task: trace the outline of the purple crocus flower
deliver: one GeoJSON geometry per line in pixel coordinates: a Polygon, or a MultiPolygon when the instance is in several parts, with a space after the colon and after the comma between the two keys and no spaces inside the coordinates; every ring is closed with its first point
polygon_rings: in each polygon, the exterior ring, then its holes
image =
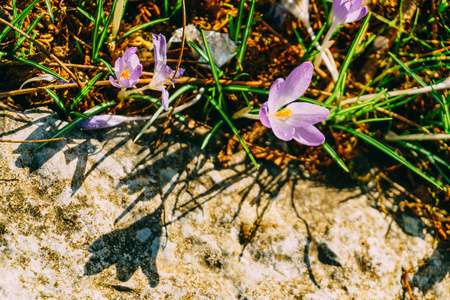
{"type": "Polygon", "coordinates": [[[173,85],[177,83],[176,78],[181,77],[185,70],[180,67],[177,72],[174,79],[174,72],[167,64],[167,52],[166,39],[164,35],[160,34],[159,35],[153,34],[152,37],[153,37],[154,55],[155,65],[154,74],[151,82],[149,86],[152,89],[162,91],[162,96],[161,98],[163,107],[167,112],[168,108],[168,102],[169,94],[165,87],[167,85],[173,85]]]}
{"type": "Polygon", "coordinates": [[[114,68],[115,74],[118,80],[119,84],[116,83],[113,76],[109,76],[109,79],[112,85],[118,88],[122,89],[131,87],[138,83],[139,79],[142,74],[142,65],[136,53],[138,48],[134,47],[130,47],[124,52],[123,56],[118,58],[115,62],[114,68]]]}
{"type": "Polygon", "coordinates": [[[270,88],[268,101],[263,104],[259,112],[260,119],[264,126],[272,129],[276,137],[284,141],[289,141],[293,139],[300,143],[310,146],[317,146],[323,143],[325,139],[324,135],[313,125],[324,120],[328,117],[329,113],[328,109],[318,105],[302,102],[295,102],[306,90],[310,83],[314,69],[313,65],[309,62],[304,62],[290,73],[286,79],[279,78],[274,82],[270,88]]]}
{"type": "Polygon", "coordinates": [[[96,115],[84,120],[77,124],[77,127],[85,130],[102,129],[112,127],[119,125],[122,123],[130,120],[133,121],[136,119],[132,117],[123,116],[119,115],[104,114],[106,115],[96,115]]]}
{"type": "Polygon", "coordinates": [[[332,9],[333,7],[333,25],[338,26],[347,23],[349,23],[360,20],[362,18],[367,14],[368,10],[367,5],[361,8],[362,0],[333,0],[332,9]]]}

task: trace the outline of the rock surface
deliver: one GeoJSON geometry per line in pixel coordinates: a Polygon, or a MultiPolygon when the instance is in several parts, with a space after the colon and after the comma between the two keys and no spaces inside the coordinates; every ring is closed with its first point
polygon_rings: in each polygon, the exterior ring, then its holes
{"type": "MultiPolygon", "coordinates": [[[[401,282],[402,273],[413,267],[408,275],[415,299],[450,299],[450,282],[446,260],[434,249],[433,237],[424,231],[419,219],[405,215],[401,223],[376,209],[374,199],[355,190],[340,190],[302,179],[300,170],[282,169],[263,163],[259,171],[251,166],[243,153],[235,153],[230,168],[220,168],[214,165],[213,157],[185,138],[167,137],[159,147],[154,146],[159,134],[156,130],[149,132],[136,144],[131,141],[142,124],[131,123],[112,129],[93,132],[71,131],[67,141],[54,142],[34,153],[35,144],[0,143],[0,299],[374,299],[409,299],[408,294],[401,282]]],[[[6,110],[0,111],[0,139],[15,140],[34,140],[47,138],[63,124],[54,113],[45,109],[34,109],[23,115],[6,110]]]]}

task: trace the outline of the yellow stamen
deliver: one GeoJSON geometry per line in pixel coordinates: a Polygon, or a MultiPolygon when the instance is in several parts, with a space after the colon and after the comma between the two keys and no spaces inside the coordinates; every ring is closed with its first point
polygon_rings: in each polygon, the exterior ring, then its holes
{"type": "Polygon", "coordinates": [[[292,111],[291,110],[286,108],[287,109],[284,109],[280,111],[275,114],[276,117],[290,117],[292,115],[292,111]]]}
{"type": "Polygon", "coordinates": [[[169,79],[165,79],[163,82],[163,83],[166,82],[168,82],[171,86],[172,84],[173,89],[175,87],[174,83],[170,80],[169,79]]]}
{"type": "Polygon", "coordinates": [[[120,78],[123,79],[129,79],[130,77],[129,70],[126,68],[125,68],[120,75],[120,78]]]}

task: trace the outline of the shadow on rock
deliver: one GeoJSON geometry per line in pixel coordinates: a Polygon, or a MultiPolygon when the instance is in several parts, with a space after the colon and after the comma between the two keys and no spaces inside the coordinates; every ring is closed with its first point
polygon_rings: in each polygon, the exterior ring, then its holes
{"type": "Polygon", "coordinates": [[[72,197],[82,185],[86,178],[109,156],[113,154],[124,145],[125,145],[129,137],[118,134],[118,130],[113,130],[109,132],[102,132],[99,134],[97,132],[95,136],[98,141],[103,143],[103,147],[99,148],[93,145],[88,139],[74,147],[65,150],[64,153],[67,164],[76,159],[77,163],[76,168],[72,178],[71,186],[72,192],[72,197]],[[112,147],[99,159],[95,163],[88,171],[87,168],[88,157],[102,151],[106,144],[111,138],[121,138],[121,140],[117,141],[116,145],[112,147]],[[101,133],[105,134],[102,137],[101,133]]]}
{"type": "Polygon", "coordinates": [[[147,278],[151,287],[156,287],[159,282],[159,276],[155,262],[160,244],[160,238],[162,234],[162,223],[161,219],[163,208],[161,205],[155,212],[137,221],[127,228],[116,230],[104,235],[92,243],[87,250],[93,254],[85,266],[85,275],[95,275],[115,264],[117,271],[117,276],[120,281],[128,281],[140,266],[147,278]]]}
{"type": "MultiPolygon", "coordinates": [[[[414,275],[409,281],[410,287],[418,287],[421,292],[425,295],[430,289],[438,283],[442,282],[446,276],[450,273],[450,253],[447,245],[443,245],[438,247],[432,255],[421,264],[415,272],[414,275]],[[438,249],[442,247],[443,249],[438,249]],[[446,246],[447,248],[443,248],[446,246]]],[[[412,270],[408,272],[414,272],[412,270]]]]}
{"type": "MultiPolygon", "coordinates": [[[[37,144],[31,143],[23,143],[12,153],[20,155],[19,156],[16,161],[16,166],[20,168],[30,167],[30,173],[34,172],[54,156],[66,145],[66,141],[51,142],[43,149],[35,153],[34,150],[37,146],[37,144]]],[[[53,115],[48,113],[48,111],[36,109],[26,114],[36,114],[39,116],[34,120],[29,122],[8,132],[0,133],[0,138],[7,137],[19,133],[23,134],[23,131],[30,132],[25,140],[39,140],[49,138],[50,134],[58,130],[61,124],[57,125],[55,124],[59,120],[53,115]],[[35,130],[31,130],[33,126],[38,126],[35,130]]]]}

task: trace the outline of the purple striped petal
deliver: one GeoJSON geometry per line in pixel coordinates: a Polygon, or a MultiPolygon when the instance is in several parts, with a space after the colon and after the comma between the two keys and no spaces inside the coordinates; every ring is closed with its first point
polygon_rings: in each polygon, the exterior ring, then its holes
{"type": "Polygon", "coordinates": [[[267,116],[268,112],[267,110],[268,108],[268,102],[264,102],[259,111],[259,114],[260,120],[264,126],[268,128],[272,128],[268,115],[267,116]]]}
{"type": "Polygon", "coordinates": [[[315,126],[311,125],[310,126],[304,127],[295,128],[295,132],[293,135],[293,139],[298,142],[305,145],[310,146],[316,146],[320,145],[325,141],[325,137],[315,126]]]}
{"type": "Polygon", "coordinates": [[[272,129],[276,137],[284,141],[290,141],[293,137],[295,130],[294,126],[287,125],[283,122],[277,119],[273,118],[269,118],[272,129]]]}
{"type": "Polygon", "coordinates": [[[270,114],[276,112],[277,108],[277,103],[279,96],[282,83],[283,85],[284,79],[282,78],[277,78],[271,86],[269,91],[268,104],[268,113],[270,114]]]}
{"type": "Polygon", "coordinates": [[[312,125],[323,121],[328,118],[329,112],[327,108],[317,105],[305,102],[298,102],[289,104],[286,108],[292,111],[292,115],[288,118],[285,123],[292,126],[297,127],[302,127],[312,125]]]}
{"type": "Polygon", "coordinates": [[[168,91],[164,88],[160,91],[162,91],[162,98],[161,96],[162,105],[165,111],[167,111],[169,107],[169,105],[168,101],[169,95],[168,91]]]}
{"type": "Polygon", "coordinates": [[[364,6],[364,7],[348,15],[345,20],[346,22],[344,23],[349,23],[357,21],[361,19],[367,15],[368,10],[367,6],[364,6]]]}
{"type": "Polygon", "coordinates": [[[116,82],[113,76],[110,75],[109,78],[110,83],[115,87],[120,88],[124,88],[124,87],[117,83],[116,82]]]}
{"type": "Polygon", "coordinates": [[[85,130],[91,130],[107,128],[116,126],[126,121],[127,121],[128,118],[124,116],[116,115],[104,114],[106,115],[99,115],[93,116],[88,119],[86,119],[77,124],[77,128],[78,127],[85,130]]]}
{"type": "Polygon", "coordinates": [[[271,110],[269,106],[269,111],[271,114],[277,111],[282,107],[294,101],[304,94],[308,87],[311,81],[314,69],[314,66],[309,62],[304,62],[299,66],[294,69],[288,76],[285,81],[281,84],[280,91],[277,101],[276,105],[275,110],[271,110]]]}
{"type": "Polygon", "coordinates": [[[162,65],[166,65],[167,61],[167,52],[166,39],[164,35],[162,34],[153,34],[152,37],[152,42],[154,47],[154,51],[155,67],[162,65]]]}

